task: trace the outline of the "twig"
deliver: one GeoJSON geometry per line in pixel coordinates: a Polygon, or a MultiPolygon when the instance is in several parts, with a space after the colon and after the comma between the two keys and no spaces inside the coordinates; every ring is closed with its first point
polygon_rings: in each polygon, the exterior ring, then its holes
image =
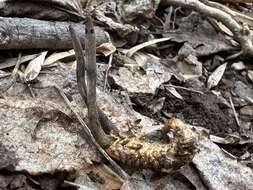
{"type": "Polygon", "coordinates": [[[89,14],[86,19],[86,29],[85,34],[86,32],[85,41],[85,49],[86,53],[85,57],[87,80],[87,92],[86,90],[87,96],[88,118],[89,127],[94,135],[94,136],[99,142],[101,146],[108,146],[111,144],[111,140],[104,135],[106,135],[102,129],[98,121],[98,117],[96,101],[96,83],[97,79],[96,58],[96,48],[95,33],[93,23],[91,18],[89,14]]]}
{"type": "MultiPolygon", "coordinates": [[[[86,70],[85,66],[84,53],[79,39],[78,38],[72,25],[70,23],[69,29],[72,37],[73,45],[77,62],[77,67],[76,71],[77,79],[77,84],[79,92],[86,105],[87,105],[87,89],[85,77],[85,68],[86,70]]],[[[117,129],[110,121],[99,107],[97,107],[97,111],[99,116],[99,120],[102,125],[103,129],[107,132],[109,132],[112,130],[117,131],[117,129]]]]}
{"type": "Polygon", "coordinates": [[[33,99],[34,98],[36,97],[36,96],[34,92],[34,91],[29,83],[26,83],[27,86],[30,93],[33,99]]]}
{"type": "Polygon", "coordinates": [[[82,51],[82,47],[80,41],[77,36],[74,29],[72,24],[70,24],[69,29],[72,37],[73,45],[75,53],[75,55],[77,62],[76,74],[77,78],[77,83],[78,89],[82,97],[85,102],[86,106],[87,104],[87,96],[86,92],[87,86],[86,88],[85,73],[85,67],[84,52],[82,51]]]}
{"type": "Polygon", "coordinates": [[[195,90],[190,88],[187,88],[179,86],[169,84],[164,86],[169,87],[171,87],[179,89],[181,89],[192,92],[202,94],[203,96],[204,93],[200,91],[195,90]]]}
{"type": "Polygon", "coordinates": [[[165,22],[163,26],[163,30],[166,31],[171,29],[172,16],[173,12],[173,8],[174,7],[170,6],[169,11],[166,17],[165,22]]]}
{"type": "MultiPolygon", "coordinates": [[[[232,110],[233,110],[233,112],[237,125],[239,128],[240,129],[241,128],[237,113],[236,112],[233,102],[231,97],[229,97],[230,102],[232,110]]],[[[239,129],[239,131],[240,131],[240,130],[239,129]]]]}
{"type": "Polygon", "coordinates": [[[14,68],[12,73],[12,77],[16,77],[17,72],[21,63],[22,53],[20,52],[18,57],[17,62],[14,68]]]}
{"type": "MultiPolygon", "coordinates": [[[[116,173],[120,175],[124,180],[128,180],[129,178],[128,174],[123,170],[120,167],[115,161],[111,159],[105,151],[100,145],[100,142],[104,147],[109,145],[113,142],[104,132],[98,119],[99,119],[109,123],[107,118],[103,117],[103,112],[98,109],[96,103],[96,60],[96,44],[93,23],[89,14],[86,21],[86,38],[85,42],[86,50],[86,57],[87,68],[85,68],[85,63],[81,46],[80,41],[75,34],[74,28],[70,25],[70,32],[72,36],[76,58],[77,64],[77,80],[79,91],[86,104],[88,108],[88,112],[89,128],[85,123],[79,115],[75,112],[73,108],[71,109],[75,114],[79,121],[84,127],[87,134],[91,140],[91,141],[96,147],[99,151],[109,162],[116,173]],[[87,69],[87,76],[88,80],[86,86],[85,75],[85,69],[87,69]],[[96,137],[97,139],[99,142],[96,141],[96,137]]],[[[64,93],[61,92],[61,94],[70,107],[71,107],[67,98],[64,93]]],[[[62,89],[58,89],[58,91],[62,89]]]]}
{"type": "Polygon", "coordinates": [[[105,76],[104,89],[105,92],[107,84],[108,80],[108,77],[109,71],[112,65],[113,55],[113,53],[112,53],[109,58],[108,66],[106,72],[105,76]]]}
{"type": "MultiPolygon", "coordinates": [[[[83,189],[88,189],[90,188],[86,188],[88,187],[86,186],[72,182],[65,180],[64,179],[64,184],[74,187],[75,187],[83,189]]],[[[93,188],[89,186],[87,186],[91,188],[91,189],[93,188]]]]}
{"type": "Polygon", "coordinates": [[[209,1],[205,1],[205,5],[206,4],[213,7],[217,8],[224,11],[225,12],[231,15],[236,21],[244,23],[242,22],[244,22],[250,25],[251,26],[253,26],[252,23],[253,25],[253,18],[249,16],[243,14],[234,10],[233,10],[226,6],[222,4],[215,2],[209,1]]]}

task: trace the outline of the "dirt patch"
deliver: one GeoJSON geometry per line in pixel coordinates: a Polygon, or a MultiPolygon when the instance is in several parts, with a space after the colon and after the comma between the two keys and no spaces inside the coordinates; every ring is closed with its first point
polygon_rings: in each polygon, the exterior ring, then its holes
{"type": "Polygon", "coordinates": [[[200,94],[183,90],[178,89],[177,91],[181,94],[184,99],[185,100],[181,100],[172,95],[171,93],[166,90],[161,90],[157,93],[157,97],[147,96],[148,95],[142,96],[138,95],[132,96],[132,100],[135,104],[134,108],[139,112],[149,117],[156,119],[160,121],[169,117],[177,117],[184,120],[188,123],[194,125],[204,127],[210,130],[211,133],[217,135],[224,136],[224,134],[230,133],[238,131],[237,126],[233,118],[230,114],[229,111],[215,95],[209,94],[200,94]],[[165,97],[164,105],[161,111],[157,113],[153,114],[148,108],[149,103],[156,99],[160,98],[165,97]]]}

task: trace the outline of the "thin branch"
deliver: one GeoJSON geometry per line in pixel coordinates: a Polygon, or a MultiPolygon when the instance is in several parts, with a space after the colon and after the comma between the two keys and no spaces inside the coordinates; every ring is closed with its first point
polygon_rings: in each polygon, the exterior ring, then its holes
{"type": "Polygon", "coordinates": [[[167,87],[171,87],[179,89],[181,89],[192,92],[202,94],[203,96],[204,93],[200,91],[194,90],[195,89],[187,88],[183,87],[170,84],[168,85],[164,85],[167,87]]]}
{"type": "MultiPolygon", "coordinates": [[[[85,63],[83,49],[79,39],[77,36],[72,24],[70,24],[69,29],[72,37],[73,45],[77,62],[76,74],[77,76],[77,84],[79,92],[86,105],[87,105],[87,95],[86,77],[85,73],[86,73],[85,63]]],[[[97,107],[97,111],[99,116],[99,120],[104,130],[109,133],[112,130],[117,131],[117,129],[110,121],[100,108],[97,107]]]]}
{"type": "Polygon", "coordinates": [[[241,128],[239,118],[238,120],[238,116],[235,109],[233,102],[231,97],[229,97],[230,102],[232,110],[233,110],[233,112],[237,125],[239,128],[240,129],[241,128]]]}
{"type": "Polygon", "coordinates": [[[112,65],[113,55],[112,53],[109,58],[108,66],[106,72],[105,76],[104,89],[105,92],[107,84],[108,83],[108,79],[109,71],[112,65]]]}
{"type": "Polygon", "coordinates": [[[12,77],[16,77],[16,75],[18,71],[19,67],[21,63],[22,53],[19,53],[19,54],[16,65],[15,66],[12,73],[12,77]]]}
{"type": "Polygon", "coordinates": [[[128,174],[113,160],[108,155],[100,145],[105,147],[111,145],[112,141],[109,136],[105,134],[98,119],[102,120],[104,122],[101,124],[109,125],[108,119],[99,108],[97,110],[96,99],[96,44],[93,24],[91,19],[88,14],[86,25],[86,42],[85,40],[86,50],[87,74],[88,82],[86,87],[85,74],[85,63],[82,48],[79,40],[75,34],[74,28],[70,26],[70,30],[73,40],[77,64],[77,80],[79,91],[82,97],[86,103],[88,107],[88,115],[89,129],[80,116],[76,113],[74,109],[70,106],[69,102],[65,94],[60,91],[59,87],[58,90],[64,98],[73,112],[75,114],[79,121],[84,127],[87,134],[91,139],[93,143],[99,151],[109,162],[116,173],[120,175],[124,180],[128,180],[129,178],[128,174]],[[97,143],[96,138],[98,141],[97,143]]]}

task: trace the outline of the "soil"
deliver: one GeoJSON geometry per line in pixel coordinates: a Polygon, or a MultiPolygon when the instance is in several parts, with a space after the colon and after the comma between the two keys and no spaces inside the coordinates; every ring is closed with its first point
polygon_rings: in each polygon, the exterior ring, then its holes
{"type": "MultiPolygon", "coordinates": [[[[223,78],[220,83],[215,90],[220,92],[227,102],[227,104],[218,99],[216,95],[212,94],[211,92],[207,92],[203,86],[201,90],[203,94],[198,93],[185,90],[181,89],[176,89],[179,94],[183,97],[183,100],[177,98],[169,92],[166,88],[162,87],[160,88],[155,96],[152,95],[134,94],[131,95],[131,99],[134,104],[133,108],[142,114],[159,121],[162,122],[172,117],[177,117],[192,125],[197,126],[203,127],[210,130],[210,134],[219,136],[224,137],[229,134],[240,134],[241,130],[238,126],[235,120],[232,110],[229,106],[229,97],[232,96],[233,98],[233,93],[234,85],[236,81],[241,81],[245,83],[252,88],[253,85],[248,83],[245,76],[241,75],[234,71],[229,71],[224,74],[223,78]],[[160,111],[154,114],[149,108],[150,103],[162,97],[165,97],[164,105],[160,111]]],[[[226,150],[236,156],[240,157],[247,151],[253,154],[253,150],[249,143],[242,145],[218,145],[226,150]]],[[[236,102],[234,102],[237,114],[242,106],[236,102]]],[[[180,84],[180,86],[188,88],[192,87],[187,84],[180,84]]]]}
{"type": "Polygon", "coordinates": [[[135,104],[135,110],[147,116],[162,122],[166,114],[163,113],[167,113],[172,117],[177,117],[184,120],[185,122],[193,125],[198,126],[204,127],[210,130],[211,134],[222,136],[226,134],[238,131],[238,128],[235,121],[231,114],[229,114],[229,109],[224,108],[220,100],[217,99],[215,95],[209,94],[200,94],[180,89],[176,90],[181,94],[184,99],[185,100],[181,100],[172,95],[171,93],[166,90],[161,90],[156,94],[158,94],[156,98],[166,97],[164,105],[161,111],[155,114],[151,114],[153,113],[145,106],[155,98],[149,97],[132,96],[132,100],[135,104]]]}

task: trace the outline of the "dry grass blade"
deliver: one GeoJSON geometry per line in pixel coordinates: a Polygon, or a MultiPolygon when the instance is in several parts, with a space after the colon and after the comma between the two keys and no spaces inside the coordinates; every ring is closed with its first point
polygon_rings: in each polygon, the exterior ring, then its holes
{"type": "Polygon", "coordinates": [[[175,88],[170,86],[170,87],[167,88],[167,89],[172,95],[181,100],[185,100],[184,99],[181,95],[181,94],[178,93],[175,88]]]}
{"type": "Polygon", "coordinates": [[[239,128],[240,129],[241,125],[240,127],[240,122],[238,118],[238,114],[237,114],[235,109],[234,104],[231,97],[229,98],[230,102],[233,112],[237,125],[239,128]]]}
{"type": "Polygon", "coordinates": [[[178,86],[170,84],[168,85],[164,85],[170,87],[177,89],[181,89],[191,92],[198,93],[203,95],[204,93],[200,91],[189,88],[181,87],[183,86],[178,86]]]}
{"type": "Polygon", "coordinates": [[[112,53],[109,58],[108,66],[106,72],[105,76],[104,89],[105,92],[107,84],[108,83],[108,79],[109,71],[112,65],[113,55],[112,53]]]}
{"type": "Polygon", "coordinates": [[[47,57],[43,65],[43,67],[45,67],[49,66],[54,63],[61,60],[74,57],[75,55],[75,53],[73,49],[72,50],[61,52],[54,53],[47,57]]]}
{"type": "Polygon", "coordinates": [[[87,189],[87,186],[86,186],[76,183],[65,180],[64,179],[64,184],[67,185],[75,187],[82,189],[87,189]]]}
{"type": "Polygon", "coordinates": [[[158,43],[170,40],[172,38],[170,37],[166,37],[168,38],[163,38],[151,40],[147,42],[145,42],[136,46],[133,47],[127,51],[126,55],[130,57],[136,52],[148,46],[158,43]]]}

